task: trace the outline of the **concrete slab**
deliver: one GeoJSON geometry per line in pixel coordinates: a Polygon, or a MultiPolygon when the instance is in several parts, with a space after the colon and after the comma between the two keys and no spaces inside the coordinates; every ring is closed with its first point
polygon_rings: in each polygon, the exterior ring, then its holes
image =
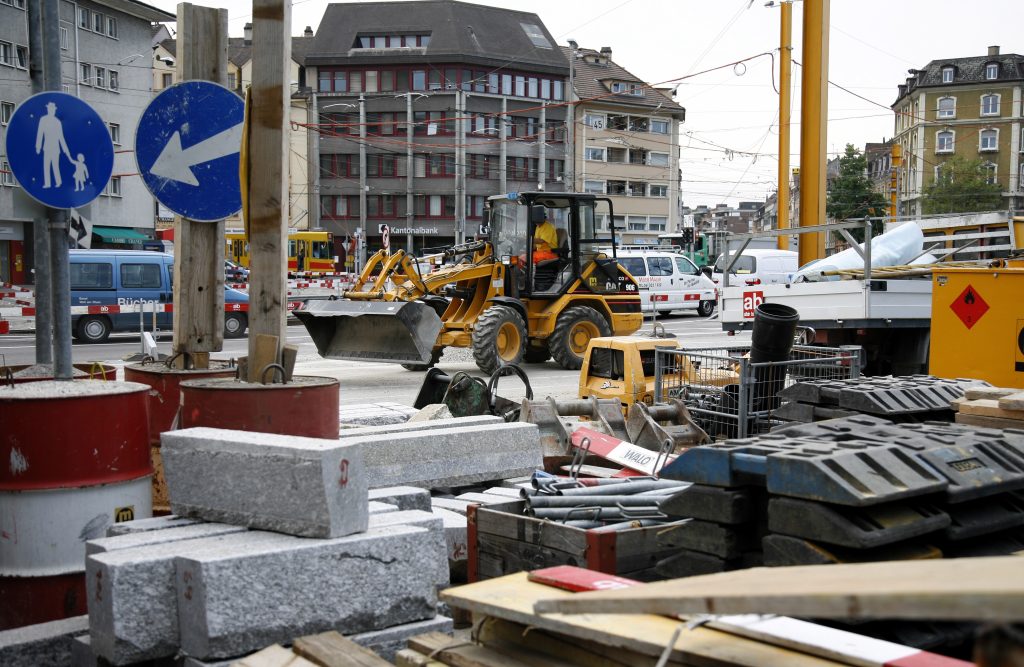
{"type": "Polygon", "coordinates": [[[73,638],[88,630],[88,617],[83,615],[61,620],[21,627],[0,632],[0,665],[7,667],[36,667],[40,665],[66,665],[71,663],[73,638]]]}
{"type": "Polygon", "coordinates": [[[375,403],[357,404],[339,407],[339,424],[344,425],[360,425],[364,426],[387,425],[406,423],[418,410],[409,406],[397,403],[385,402],[375,403]]]}
{"type": "Polygon", "coordinates": [[[161,437],[163,462],[173,511],[179,515],[308,537],[340,537],[365,530],[368,516],[367,483],[361,446],[350,442],[208,428],[192,428],[164,433],[161,437]]]}
{"type": "Polygon", "coordinates": [[[440,632],[452,635],[454,627],[452,619],[445,616],[438,615],[431,619],[404,624],[382,630],[353,635],[348,638],[358,644],[375,652],[385,660],[389,662],[394,662],[395,653],[402,649],[406,648],[408,639],[423,634],[433,632],[440,632]]]}
{"type": "Polygon", "coordinates": [[[371,515],[370,519],[369,530],[385,526],[403,525],[420,527],[426,529],[431,533],[432,539],[425,541],[421,548],[426,552],[433,551],[435,557],[431,558],[424,554],[424,566],[430,568],[432,580],[440,587],[447,586],[450,582],[449,574],[447,537],[443,518],[433,513],[420,510],[406,510],[381,514],[371,515]]]}
{"type": "Polygon", "coordinates": [[[450,511],[465,517],[467,513],[467,509],[471,502],[464,500],[459,500],[454,498],[432,497],[431,500],[432,511],[436,512],[440,509],[450,511]]]}
{"type": "Polygon", "coordinates": [[[196,524],[202,521],[196,518],[182,517],[174,515],[167,516],[148,518],[125,522],[115,523],[108,527],[106,535],[110,537],[140,532],[146,532],[196,524]]]}
{"type": "Polygon", "coordinates": [[[409,422],[394,424],[386,424],[371,426],[354,426],[341,430],[340,438],[345,439],[357,437],[391,434],[398,434],[429,430],[501,424],[506,422],[499,417],[488,415],[441,419],[422,422],[409,422]]]}
{"type": "Polygon", "coordinates": [[[187,525],[160,530],[131,533],[88,541],[86,545],[86,556],[121,549],[129,549],[184,540],[205,538],[220,535],[242,532],[248,529],[243,527],[220,523],[196,523],[191,525],[187,525]]]}
{"type": "Polygon", "coordinates": [[[423,488],[406,486],[396,486],[376,489],[371,489],[368,494],[368,498],[372,502],[376,501],[395,505],[401,510],[417,510],[430,511],[430,492],[423,488]]]}
{"type": "Polygon", "coordinates": [[[396,505],[382,502],[370,501],[368,503],[368,511],[369,515],[396,512],[400,509],[396,505]]]}

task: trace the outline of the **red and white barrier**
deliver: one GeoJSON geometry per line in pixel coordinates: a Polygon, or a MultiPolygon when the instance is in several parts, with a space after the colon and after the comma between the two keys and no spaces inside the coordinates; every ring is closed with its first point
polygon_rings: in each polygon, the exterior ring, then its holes
{"type": "Polygon", "coordinates": [[[659,455],[659,453],[586,427],[580,427],[575,430],[571,436],[571,443],[573,447],[585,450],[590,454],[603,458],[616,464],[647,475],[652,475],[676,458],[674,455],[659,455]]]}

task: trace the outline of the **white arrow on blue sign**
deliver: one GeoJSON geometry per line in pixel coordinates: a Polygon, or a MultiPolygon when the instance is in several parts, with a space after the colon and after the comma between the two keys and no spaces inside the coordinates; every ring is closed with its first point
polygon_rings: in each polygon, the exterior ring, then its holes
{"type": "Polygon", "coordinates": [[[172,211],[192,220],[217,221],[232,215],[241,209],[241,194],[239,174],[239,158],[245,105],[239,96],[224,86],[207,81],[188,81],[171,86],[155,97],[142,114],[136,133],[136,158],[139,171],[147,187],[157,200],[172,211]]]}
{"type": "Polygon", "coordinates": [[[12,172],[26,193],[45,205],[56,208],[79,208],[91,202],[105,190],[113,171],[114,149],[107,125],[90,105],[71,95],[59,92],[43,92],[28,98],[18,106],[11,118],[6,133],[6,150],[12,172]]]}

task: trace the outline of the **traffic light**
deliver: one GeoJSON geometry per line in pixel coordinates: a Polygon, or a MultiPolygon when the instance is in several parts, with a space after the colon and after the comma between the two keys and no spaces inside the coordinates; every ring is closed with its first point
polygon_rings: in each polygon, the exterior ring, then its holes
{"type": "Polygon", "coordinates": [[[694,240],[694,232],[693,228],[687,227],[682,229],[682,239],[685,244],[692,244],[694,240]]]}

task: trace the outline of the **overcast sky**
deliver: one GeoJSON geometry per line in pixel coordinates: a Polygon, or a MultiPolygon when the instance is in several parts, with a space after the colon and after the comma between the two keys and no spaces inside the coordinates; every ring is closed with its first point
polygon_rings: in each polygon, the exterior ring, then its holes
{"type": "MultiPolygon", "coordinates": [[[[779,9],[765,7],[764,0],[482,0],[482,4],[535,12],[560,44],[574,38],[584,48],[612,47],[614,61],[649,83],[680,84],[676,100],[688,110],[682,130],[682,197],[688,206],[764,199],[776,186],[778,143],[778,96],[773,87],[773,71],[777,82],[777,63],[767,56],[705,74],[700,72],[779,49],[779,9]]],[[[1019,0],[832,0],[829,80],[867,99],[862,99],[830,86],[828,140],[830,154],[841,153],[848,142],[858,147],[893,136],[893,114],[889,108],[909,68],[923,68],[930,60],[986,54],[988,45],[1000,45],[1002,53],[1024,53],[1024,3],[1019,0]]],[[[197,0],[194,4],[228,8],[230,35],[240,37],[244,24],[251,20],[251,3],[239,0],[197,0]]],[[[317,29],[328,1],[296,0],[293,4],[293,34],[299,35],[307,24],[317,29]]],[[[794,65],[792,167],[799,164],[799,67],[794,65]]],[[[794,8],[794,60],[801,61],[801,1],[794,8]]],[[[151,4],[172,12],[176,7],[175,0],[150,0],[151,4]]]]}

